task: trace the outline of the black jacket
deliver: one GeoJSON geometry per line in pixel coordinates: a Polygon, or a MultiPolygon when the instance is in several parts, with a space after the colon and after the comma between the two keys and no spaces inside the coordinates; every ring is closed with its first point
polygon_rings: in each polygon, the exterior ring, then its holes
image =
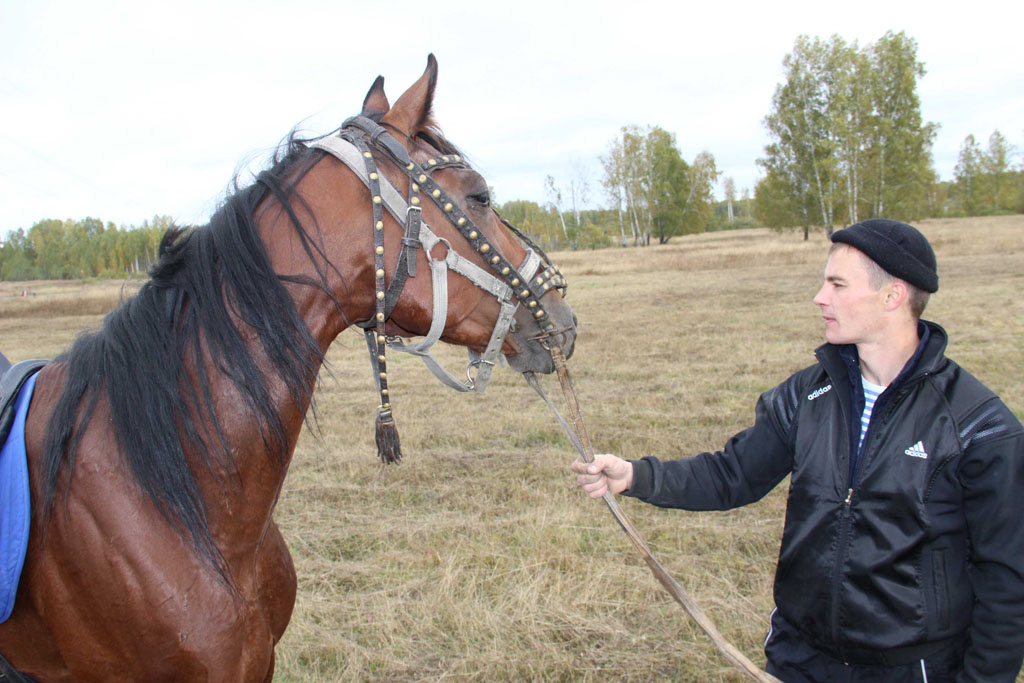
{"type": "Polygon", "coordinates": [[[860,420],[850,396],[857,397],[839,348],[827,343],[815,352],[819,361],[759,397],[755,425],[733,437],[722,451],[664,463],[651,456],[634,462],[634,482],[628,494],[659,506],[697,510],[730,509],[758,500],[791,473],[787,510],[774,590],[777,609],[811,644],[841,659],[859,652],[898,652],[969,635],[963,681],[1013,681],[1024,657],[1024,428],[998,397],[944,355],[947,336],[940,326],[928,322],[929,331],[911,364],[877,401],[852,480],[850,474],[851,426],[860,420]]]}

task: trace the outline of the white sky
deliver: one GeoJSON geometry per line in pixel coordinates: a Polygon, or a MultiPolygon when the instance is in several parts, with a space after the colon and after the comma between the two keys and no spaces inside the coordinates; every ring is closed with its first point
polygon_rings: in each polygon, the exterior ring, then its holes
{"type": "Polygon", "coordinates": [[[97,217],[123,226],[164,213],[183,223],[205,223],[237,169],[260,164],[294,125],[322,134],[357,112],[374,77],[382,74],[392,103],[423,71],[429,51],[440,61],[434,113],[450,139],[463,148],[495,189],[498,201],[521,198],[544,202],[543,179],[551,173],[565,185],[576,166],[589,170],[593,206],[602,204],[599,157],[624,124],[658,125],[674,133],[685,159],[710,150],[723,177],[733,176],[738,190],[754,187],[766,137],[762,122],[782,73],[782,60],[800,34],[871,43],[891,29],[915,37],[928,74],[918,82],[924,119],[942,124],[933,150],[939,177],[950,179],[963,138],[972,132],[983,145],[995,128],[1024,149],[1024,4],[983,0],[953,4],[865,0],[855,3],[784,0],[773,2],[683,2],[635,0],[612,2],[379,2],[242,0],[193,2],[0,0],[0,236],[45,218],[97,217]]]}

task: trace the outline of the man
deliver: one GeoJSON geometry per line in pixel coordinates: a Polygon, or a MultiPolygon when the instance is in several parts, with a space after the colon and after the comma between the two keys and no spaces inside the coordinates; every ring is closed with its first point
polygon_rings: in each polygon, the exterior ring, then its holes
{"type": "Polygon", "coordinates": [[[834,233],[822,288],[813,299],[824,319],[827,343],[816,350],[817,362],[759,397],[755,425],[733,437],[721,452],[662,462],[652,456],[633,461],[600,454],[590,466],[578,459],[572,466],[582,487],[594,498],[609,490],[662,506],[695,510],[728,509],[755,502],[791,474],[785,524],[774,586],[775,609],[765,646],[769,672],[785,681],[1014,681],[1024,656],[1024,428],[997,396],[943,354],[948,337],[939,325],[919,320],[930,294],[939,289],[935,255],[926,238],[911,225],[874,218],[834,233]]]}

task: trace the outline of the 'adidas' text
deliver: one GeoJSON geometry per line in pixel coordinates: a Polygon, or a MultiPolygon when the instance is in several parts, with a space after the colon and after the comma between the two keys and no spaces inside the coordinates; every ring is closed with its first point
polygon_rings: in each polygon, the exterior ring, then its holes
{"type": "Polygon", "coordinates": [[[812,401],[826,393],[832,389],[832,385],[830,384],[818,389],[808,395],[807,400],[812,401]]]}

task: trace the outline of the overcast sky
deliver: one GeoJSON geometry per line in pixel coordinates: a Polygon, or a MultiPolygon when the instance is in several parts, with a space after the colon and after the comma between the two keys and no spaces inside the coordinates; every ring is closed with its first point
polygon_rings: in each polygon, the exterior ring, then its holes
{"type": "Polygon", "coordinates": [[[1024,147],[1024,11],[1018,3],[977,0],[948,6],[930,2],[724,2],[679,2],[636,0],[613,2],[352,2],[343,0],[118,2],[112,1],[0,0],[0,236],[44,218],[98,218],[125,226],[164,213],[183,223],[205,223],[237,170],[258,167],[293,126],[323,134],[356,112],[378,73],[392,102],[421,74],[431,51],[440,63],[434,113],[448,136],[464,149],[493,186],[499,201],[521,198],[543,202],[545,175],[567,182],[575,167],[589,170],[593,206],[602,204],[599,157],[624,124],[658,125],[674,133],[685,159],[710,150],[723,177],[732,176],[738,189],[753,188],[767,137],[762,122],[782,73],[782,61],[800,33],[825,38],[834,33],[864,46],[893,29],[915,37],[928,74],[918,82],[924,119],[942,124],[933,150],[939,177],[950,180],[963,137],[972,133],[984,144],[996,128],[1019,148],[1024,147]]]}

